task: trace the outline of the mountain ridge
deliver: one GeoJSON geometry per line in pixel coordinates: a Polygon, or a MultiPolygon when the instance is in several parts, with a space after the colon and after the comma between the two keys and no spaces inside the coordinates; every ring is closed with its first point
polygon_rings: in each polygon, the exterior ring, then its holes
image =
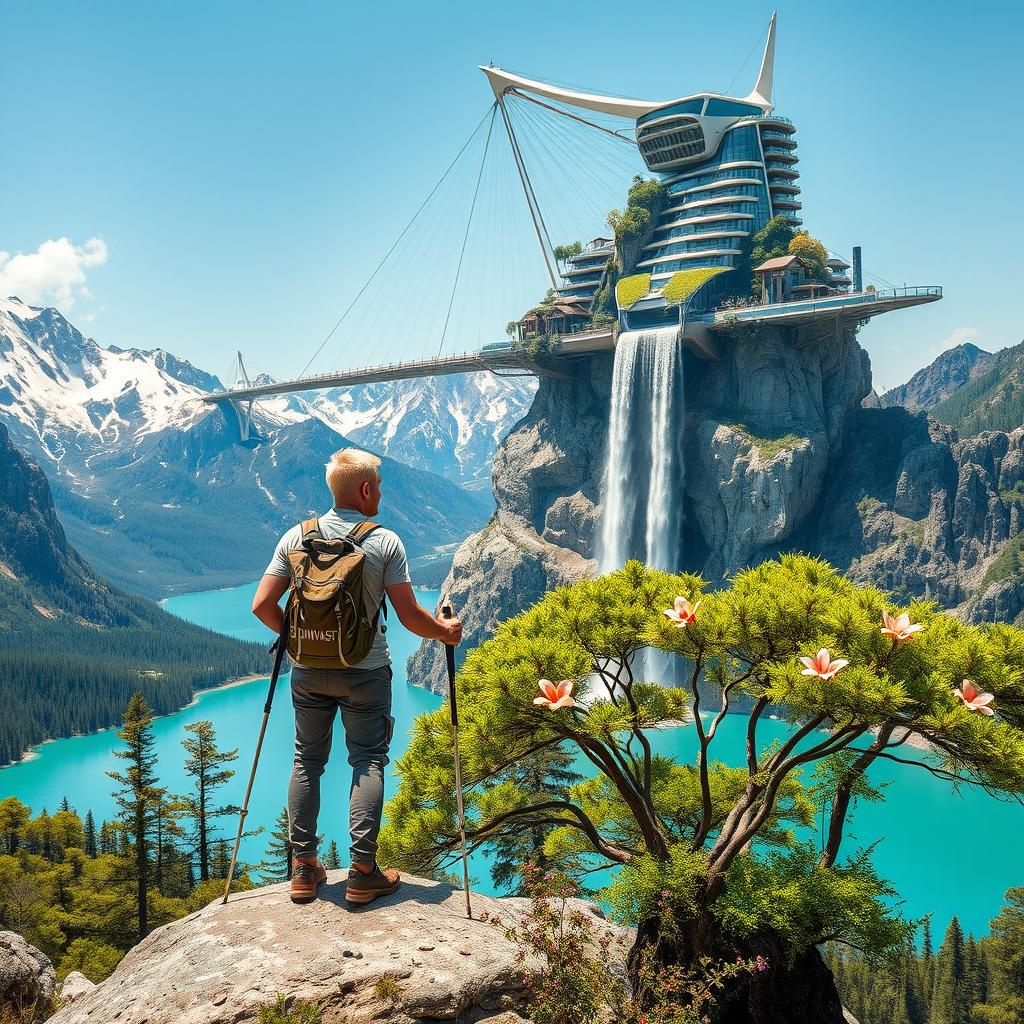
{"type": "Polygon", "coordinates": [[[191,701],[194,691],[263,670],[266,659],[261,645],[245,643],[178,619],[142,597],[125,593],[101,579],[68,541],[56,511],[45,474],[15,447],[4,424],[0,424],[0,627],[4,635],[4,656],[0,661],[0,765],[19,758],[27,748],[43,740],[94,731],[118,723],[131,694],[140,688],[158,714],[176,710],[191,701]]]}
{"type": "Polygon", "coordinates": [[[218,378],[164,350],[102,348],[52,308],[40,309],[12,299],[0,300],[0,415],[17,443],[47,468],[64,526],[74,543],[118,585],[150,596],[245,583],[260,572],[279,535],[310,513],[322,512],[330,500],[320,469],[335,450],[353,445],[375,449],[384,459],[385,501],[381,519],[399,531],[407,545],[416,583],[439,583],[458,543],[485,522],[493,506],[480,485],[490,479],[490,456],[500,434],[529,404],[530,387],[493,385],[489,373],[470,381],[420,384],[419,396],[407,381],[398,389],[407,407],[401,419],[388,421],[383,391],[337,390],[332,396],[283,396],[258,405],[254,413],[255,444],[241,445],[223,412],[202,402],[203,393],[223,386],[218,378]],[[350,423],[358,436],[349,439],[338,427],[350,423]],[[397,449],[412,465],[388,454],[397,449]],[[452,407],[470,428],[461,427],[452,407]]]}

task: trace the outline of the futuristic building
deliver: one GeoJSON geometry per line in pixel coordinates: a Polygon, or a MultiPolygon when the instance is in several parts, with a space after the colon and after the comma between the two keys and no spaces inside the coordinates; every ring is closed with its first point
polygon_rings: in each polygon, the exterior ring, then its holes
{"type": "MultiPolygon", "coordinates": [[[[524,92],[549,98],[570,106],[635,119],[637,146],[648,168],[666,184],[670,198],[636,266],[636,271],[651,272],[653,289],[680,270],[698,267],[731,267],[742,253],[744,241],[778,213],[795,225],[801,225],[795,130],[791,121],[775,114],[772,102],[776,22],[773,14],[756,84],[747,96],[740,98],[705,92],[667,101],[643,101],[576,92],[516,76],[495,67],[482,67],[498,99],[510,92],[524,92]]],[[[580,295],[584,266],[573,263],[572,272],[582,280],[567,280],[564,287],[580,295]]]]}

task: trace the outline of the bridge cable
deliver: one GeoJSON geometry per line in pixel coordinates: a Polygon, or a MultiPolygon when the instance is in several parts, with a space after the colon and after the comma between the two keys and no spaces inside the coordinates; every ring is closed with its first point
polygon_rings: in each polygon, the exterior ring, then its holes
{"type": "Polygon", "coordinates": [[[475,127],[452,161],[433,187],[392,245],[365,282],[337,322],[323,340],[297,377],[302,378],[356,304],[400,243],[426,206],[448,176],[479,131],[490,113],[492,126],[496,101],[475,127]]]}
{"type": "Polygon", "coordinates": [[[745,68],[767,34],[767,27],[759,35],[755,41],[749,52],[733,77],[729,84],[721,95],[729,96],[733,86],[745,68]]]}
{"type": "Polygon", "coordinates": [[[625,142],[631,146],[636,146],[636,140],[611,129],[542,101],[536,98],[521,92],[514,88],[510,88],[510,93],[518,98],[528,101],[562,116],[588,126],[625,142]]]}
{"type": "Polygon", "coordinates": [[[450,298],[439,345],[437,356],[440,357],[449,323],[456,292],[458,285],[467,243],[485,166],[495,119],[498,104],[496,101],[491,109],[491,118],[488,130],[483,153],[467,221],[450,298]]]}

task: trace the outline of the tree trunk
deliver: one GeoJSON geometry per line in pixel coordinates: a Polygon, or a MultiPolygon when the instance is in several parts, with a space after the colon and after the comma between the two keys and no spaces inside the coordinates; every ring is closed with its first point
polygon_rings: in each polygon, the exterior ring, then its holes
{"type": "Polygon", "coordinates": [[[733,962],[737,959],[752,960],[761,955],[768,963],[765,970],[726,981],[714,1007],[703,1009],[712,1024],[844,1024],[845,1019],[841,1002],[833,977],[815,946],[804,950],[790,963],[780,937],[770,932],[741,937],[724,932],[711,920],[681,922],[678,931],[671,935],[663,934],[661,920],[656,917],[641,921],[628,963],[630,982],[635,988],[639,966],[645,950],[653,948],[655,963],[667,966],[697,964],[701,957],[709,957],[714,964],[733,962]]]}

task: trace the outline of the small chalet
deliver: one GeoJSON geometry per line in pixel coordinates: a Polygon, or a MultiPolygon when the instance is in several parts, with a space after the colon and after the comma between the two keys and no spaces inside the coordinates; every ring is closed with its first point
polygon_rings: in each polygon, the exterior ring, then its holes
{"type": "Polygon", "coordinates": [[[813,277],[807,264],[798,256],[790,255],[769,259],[754,269],[760,281],[762,303],[775,303],[815,297],[832,292],[830,286],[813,277]]]}
{"type": "Polygon", "coordinates": [[[519,321],[519,332],[521,340],[533,336],[549,334],[558,335],[572,333],[589,325],[591,317],[589,310],[589,299],[574,299],[566,297],[559,297],[549,306],[539,306],[532,309],[519,321]]]}

